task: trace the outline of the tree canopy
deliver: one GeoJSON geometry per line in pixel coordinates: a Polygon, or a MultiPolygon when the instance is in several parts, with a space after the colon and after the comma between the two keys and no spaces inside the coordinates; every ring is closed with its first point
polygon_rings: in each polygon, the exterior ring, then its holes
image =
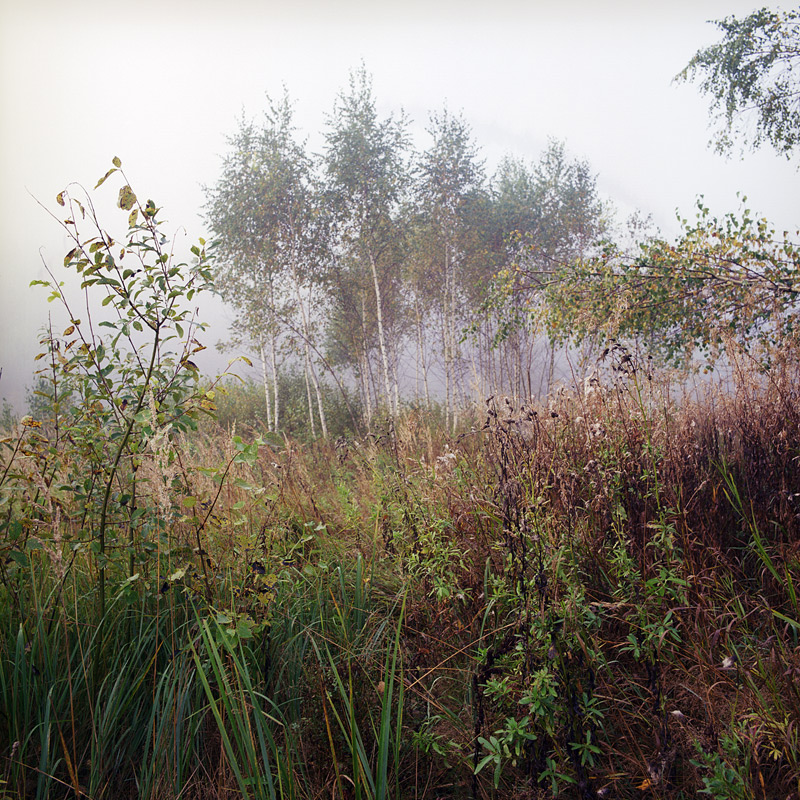
{"type": "MultiPolygon", "coordinates": [[[[605,225],[593,175],[587,163],[569,158],[564,144],[552,141],[537,163],[526,164],[509,157],[493,177],[487,177],[480,149],[463,117],[445,110],[430,114],[427,146],[414,149],[405,116],[380,113],[370,76],[363,67],[352,74],[349,85],[335,100],[320,155],[312,156],[295,136],[289,99],[272,105],[262,122],[241,121],[217,184],[208,190],[208,216],[217,241],[219,290],[235,309],[234,345],[253,351],[262,360],[268,426],[278,428],[281,377],[304,363],[310,426],[326,430],[320,373],[328,372],[336,384],[356,390],[367,425],[380,410],[394,415],[413,381],[417,399],[431,407],[439,395],[446,424],[455,429],[460,409],[497,391],[511,394],[531,390],[541,327],[518,313],[516,337],[499,336],[504,317],[486,301],[494,296],[497,278],[526,247],[528,265],[567,263],[596,244],[605,225]]],[[[513,307],[519,312],[531,298],[518,291],[513,307]]]]}
{"type": "Polygon", "coordinates": [[[599,343],[619,337],[637,341],[655,355],[674,365],[686,364],[698,350],[712,358],[729,340],[749,349],[753,345],[785,347],[797,338],[800,307],[800,249],[784,236],[778,236],[765,219],[756,219],[747,208],[717,220],[701,202],[695,222],[682,221],[683,231],[674,243],[656,236],[640,244],[632,256],[609,242],[598,257],[560,268],[546,283],[548,324],[553,335],[565,339],[595,338],[599,343]]]}
{"type": "Polygon", "coordinates": [[[677,78],[682,81],[699,80],[700,89],[708,96],[721,124],[714,141],[719,152],[729,152],[738,138],[755,148],[766,143],[788,157],[795,153],[800,140],[800,10],[785,11],[762,8],[742,19],[731,16],[715,23],[723,33],[722,41],[697,52],[677,78]]]}
{"type": "MultiPolygon", "coordinates": [[[[417,400],[431,407],[439,396],[445,425],[456,429],[461,408],[498,392],[518,397],[547,393],[553,384],[557,348],[580,346],[587,357],[611,339],[633,340],[669,364],[687,364],[701,351],[712,359],[727,342],[770,347],[795,340],[800,296],[800,247],[746,209],[717,219],[701,201],[695,222],[682,221],[682,233],[673,241],[650,235],[626,249],[614,230],[610,205],[601,199],[593,171],[586,161],[570,157],[563,142],[552,141],[534,163],[509,155],[489,177],[470,128],[462,116],[445,110],[430,115],[428,146],[415,150],[405,116],[380,113],[370,76],[362,66],[333,104],[320,156],[312,156],[295,136],[289,100],[271,107],[262,126],[242,121],[216,187],[209,191],[209,216],[220,248],[218,286],[237,311],[237,338],[261,351],[268,416],[278,428],[280,360],[303,364],[310,426],[326,431],[323,372],[357,393],[367,426],[381,410],[393,417],[413,380],[417,400]]],[[[756,113],[756,131],[746,131],[755,145],[767,140],[787,154],[800,140],[797,80],[792,70],[798,55],[798,13],[758,11],[743,20],[731,18],[718,23],[725,33],[723,43],[699,52],[681,75],[685,79],[706,75],[701,87],[723,111],[728,137],[749,111],[756,113]]]]}
{"type": "MultiPolygon", "coordinates": [[[[606,242],[599,255],[559,262],[555,270],[516,264],[514,273],[539,287],[545,299],[544,310],[549,335],[561,340],[601,343],[617,337],[633,340],[668,363],[686,365],[700,352],[712,360],[730,342],[751,351],[757,347],[768,362],[777,349],[797,345],[797,326],[800,309],[800,249],[788,233],[778,234],[769,223],[746,208],[719,219],[699,200],[696,221],[681,220],[681,233],[672,243],[659,236],[646,237],[628,252],[616,242],[606,242]]],[[[754,147],[767,143],[789,158],[800,143],[800,11],[773,11],[763,7],[741,20],[731,16],[715,24],[724,32],[721,42],[697,52],[677,79],[699,80],[722,124],[715,143],[720,152],[729,151],[737,139],[754,147]]]]}

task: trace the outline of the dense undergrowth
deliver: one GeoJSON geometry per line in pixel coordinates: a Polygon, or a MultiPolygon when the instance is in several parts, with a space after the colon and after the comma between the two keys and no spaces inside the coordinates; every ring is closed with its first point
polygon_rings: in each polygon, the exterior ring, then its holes
{"type": "MultiPolygon", "coordinates": [[[[56,278],[45,284],[70,315],[66,329],[42,336],[39,405],[0,441],[0,798],[318,798],[663,797],[800,798],[800,610],[797,595],[800,512],[800,366],[788,347],[765,368],[730,349],[731,382],[687,392],[639,364],[635,353],[615,344],[581,391],[558,391],[544,405],[491,398],[456,437],[446,434],[437,416],[410,409],[368,435],[306,440],[227,427],[213,421],[220,386],[201,384],[192,356],[202,348],[189,302],[212,281],[204,241],[192,248],[192,264],[177,264],[152,200],[141,205],[126,182],[118,192],[128,229],[116,238],[101,227],[87,193],[59,194],[72,247],[64,261],[88,292],[101,292],[105,318],[79,320],[56,278]]],[[[122,166],[117,158],[98,186],[122,166]]],[[[233,395],[230,412],[249,399],[233,395]]]]}
{"type": "Polygon", "coordinates": [[[137,494],[118,507],[106,544],[107,602],[100,620],[98,549],[85,536],[87,511],[79,495],[55,488],[85,467],[75,455],[55,461],[53,428],[27,426],[4,454],[0,669],[0,790],[8,797],[174,798],[181,797],[670,797],[782,798],[800,793],[800,610],[797,599],[800,511],[798,365],[775,365],[767,375],[740,365],[726,391],[709,387],[676,397],[620,347],[608,355],[614,363],[578,393],[561,392],[545,406],[492,399],[472,428],[455,437],[445,436],[416,411],[403,414],[393,434],[300,445],[288,439],[265,442],[208,425],[171,437],[175,457],[161,460],[157,447],[140,454],[137,494]]]}

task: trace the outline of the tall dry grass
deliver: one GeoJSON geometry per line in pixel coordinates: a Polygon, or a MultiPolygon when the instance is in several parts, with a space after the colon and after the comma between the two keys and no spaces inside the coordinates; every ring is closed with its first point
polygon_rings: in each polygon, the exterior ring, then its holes
{"type": "MultiPolygon", "coordinates": [[[[122,559],[103,629],[108,640],[98,649],[93,557],[69,544],[79,536],[80,516],[52,491],[19,495],[7,513],[26,541],[3,544],[0,737],[3,789],[9,796],[64,797],[688,797],[700,791],[715,797],[766,798],[800,796],[798,546],[800,491],[797,364],[786,360],[766,372],[731,358],[731,382],[688,390],[652,373],[623,348],[613,348],[602,371],[583,386],[519,408],[497,397],[455,437],[446,436],[418,411],[405,413],[393,431],[304,445],[277,437],[257,447],[210,427],[181,441],[170,481],[143,483],[138,501],[154,515],[149,558],[122,559]],[[102,655],[99,681],[91,658],[102,655]]],[[[41,456],[31,444],[29,473],[41,456]]]]}

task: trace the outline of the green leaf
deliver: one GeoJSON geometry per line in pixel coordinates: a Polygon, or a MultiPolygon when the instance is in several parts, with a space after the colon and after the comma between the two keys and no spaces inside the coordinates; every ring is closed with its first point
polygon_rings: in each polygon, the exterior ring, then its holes
{"type": "Polygon", "coordinates": [[[115,156],[112,160],[113,165],[118,168],[121,168],[122,164],[120,159],[119,158],[115,156]]]}
{"type": "Polygon", "coordinates": [[[189,566],[184,566],[174,572],[168,576],[168,582],[174,582],[183,579],[187,572],[189,566]]]}
{"type": "Polygon", "coordinates": [[[94,188],[99,188],[106,180],[110,175],[118,170],[115,168],[111,168],[105,175],[99,179],[94,188]]]}
{"type": "Polygon", "coordinates": [[[9,554],[9,558],[15,562],[20,566],[24,568],[28,567],[30,562],[28,556],[23,552],[16,550],[12,550],[9,554]]]}
{"type": "Polygon", "coordinates": [[[131,210],[136,202],[136,196],[129,185],[125,185],[119,190],[118,205],[121,210],[131,210]]]}
{"type": "Polygon", "coordinates": [[[474,774],[476,775],[480,773],[483,768],[489,763],[495,759],[494,753],[484,757],[478,764],[475,768],[474,774]]]}

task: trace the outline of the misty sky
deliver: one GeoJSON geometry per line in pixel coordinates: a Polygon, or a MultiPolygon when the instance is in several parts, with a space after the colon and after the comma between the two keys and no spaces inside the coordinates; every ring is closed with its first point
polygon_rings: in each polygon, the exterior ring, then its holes
{"type": "MultiPolygon", "coordinates": [[[[573,0],[511,0],[438,2],[220,0],[112,2],[33,0],[0,0],[0,368],[0,394],[19,405],[30,382],[38,329],[47,322],[46,291],[27,287],[31,279],[44,277],[42,258],[61,276],[67,238],[36,200],[56,212],[55,197],[71,180],[91,187],[119,155],[137,194],[153,198],[173,227],[187,229],[187,245],[206,232],[200,214],[204,185],[214,184],[227,141],[242,113],[255,118],[265,109],[264,93],[278,97],[285,86],[296,103],[296,122],[315,151],[336,95],[347,87],[348,73],[363,61],[372,78],[381,113],[403,110],[412,119],[415,145],[425,148],[428,112],[446,107],[469,120],[490,174],[505,153],[536,160],[551,136],[565,141],[570,154],[590,162],[603,195],[615,202],[621,219],[636,208],[651,214],[664,233],[676,233],[675,212],[691,217],[699,194],[717,215],[738,209],[737,191],[747,195],[749,208],[770,218],[781,230],[800,226],[797,200],[800,177],[795,165],[767,150],[726,160],[706,147],[711,134],[708,105],[694,84],[671,83],[696,50],[719,39],[709,19],[749,14],[758,4],[736,0],[676,0],[672,2],[573,0]]],[[[210,346],[225,335],[225,310],[213,303],[203,311],[213,325],[205,340],[210,346]]],[[[98,190],[95,204],[113,217],[118,184],[98,190]]]]}

